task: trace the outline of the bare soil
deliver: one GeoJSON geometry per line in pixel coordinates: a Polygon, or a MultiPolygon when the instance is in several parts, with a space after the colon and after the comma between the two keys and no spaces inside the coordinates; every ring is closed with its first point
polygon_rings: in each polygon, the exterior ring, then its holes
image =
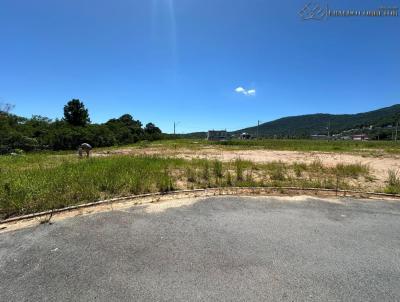
{"type": "Polygon", "coordinates": [[[287,151],[259,150],[226,150],[209,147],[198,149],[175,149],[161,148],[124,148],[107,151],[102,151],[94,152],[93,156],[128,155],[153,155],[173,157],[185,159],[217,159],[224,162],[227,162],[239,159],[251,161],[257,163],[265,163],[277,161],[290,164],[297,163],[305,163],[309,164],[317,160],[327,167],[332,167],[338,164],[353,164],[358,163],[368,165],[371,170],[371,175],[374,179],[374,184],[371,183],[371,189],[384,185],[387,178],[389,170],[400,170],[400,156],[396,155],[380,153],[379,156],[366,154],[337,153],[325,152],[309,152],[287,151]]]}

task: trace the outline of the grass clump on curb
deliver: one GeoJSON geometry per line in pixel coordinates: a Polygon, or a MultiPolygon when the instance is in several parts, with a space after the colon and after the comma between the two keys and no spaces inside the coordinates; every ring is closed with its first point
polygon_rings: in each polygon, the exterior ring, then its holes
{"type": "Polygon", "coordinates": [[[398,171],[390,170],[388,173],[388,178],[387,183],[388,183],[385,189],[385,192],[391,194],[400,194],[400,176],[398,171]]]}

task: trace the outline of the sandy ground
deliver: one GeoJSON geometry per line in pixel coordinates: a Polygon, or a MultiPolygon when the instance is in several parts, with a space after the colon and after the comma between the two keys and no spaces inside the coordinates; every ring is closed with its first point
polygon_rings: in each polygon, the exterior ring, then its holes
{"type": "Polygon", "coordinates": [[[94,152],[93,156],[105,156],[118,154],[133,155],[158,155],[169,156],[186,159],[200,158],[213,159],[217,159],[226,162],[232,161],[236,159],[248,160],[257,163],[266,163],[276,161],[280,161],[286,163],[311,163],[317,160],[321,161],[323,165],[330,167],[341,163],[344,164],[361,163],[370,167],[372,176],[376,178],[376,184],[382,185],[388,177],[388,170],[400,171],[400,156],[387,154],[379,156],[363,155],[344,153],[318,152],[277,151],[269,150],[224,150],[213,148],[205,148],[196,150],[186,149],[181,149],[173,150],[169,149],[151,148],[140,149],[134,148],[123,148],[115,150],[94,152]]]}

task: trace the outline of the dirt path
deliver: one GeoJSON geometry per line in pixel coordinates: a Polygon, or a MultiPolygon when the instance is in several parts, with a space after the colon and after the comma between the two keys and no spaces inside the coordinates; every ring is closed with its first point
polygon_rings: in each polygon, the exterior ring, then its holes
{"type": "Polygon", "coordinates": [[[282,151],[262,150],[222,150],[214,148],[205,148],[196,150],[184,149],[180,149],[174,150],[170,149],[150,148],[141,149],[135,148],[123,148],[115,150],[94,152],[94,156],[104,156],[120,154],[121,155],[155,155],[168,156],[186,159],[200,158],[217,159],[225,162],[232,161],[239,158],[243,160],[248,160],[257,163],[264,163],[278,161],[291,164],[296,162],[301,163],[311,163],[316,160],[320,160],[324,166],[334,166],[341,163],[344,164],[360,163],[369,166],[373,175],[379,183],[383,183],[387,178],[389,170],[400,170],[400,156],[396,155],[384,155],[377,157],[372,156],[343,153],[315,152],[282,151]]]}

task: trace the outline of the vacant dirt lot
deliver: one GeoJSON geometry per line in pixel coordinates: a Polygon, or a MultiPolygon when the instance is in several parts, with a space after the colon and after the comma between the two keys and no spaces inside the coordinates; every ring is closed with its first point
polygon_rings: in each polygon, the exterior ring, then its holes
{"type": "Polygon", "coordinates": [[[371,168],[371,174],[375,179],[373,187],[383,185],[387,179],[389,170],[400,170],[400,156],[388,154],[380,154],[379,156],[344,153],[318,152],[279,151],[265,150],[225,150],[209,147],[211,148],[191,149],[177,149],[177,150],[165,148],[124,148],[107,151],[94,152],[94,156],[125,155],[155,155],[175,157],[186,159],[192,159],[196,158],[207,159],[217,159],[226,162],[237,159],[248,160],[257,163],[264,163],[278,161],[290,164],[295,163],[311,163],[317,160],[322,162],[323,165],[329,167],[339,164],[350,164],[359,163],[367,165],[371,168]]]}

